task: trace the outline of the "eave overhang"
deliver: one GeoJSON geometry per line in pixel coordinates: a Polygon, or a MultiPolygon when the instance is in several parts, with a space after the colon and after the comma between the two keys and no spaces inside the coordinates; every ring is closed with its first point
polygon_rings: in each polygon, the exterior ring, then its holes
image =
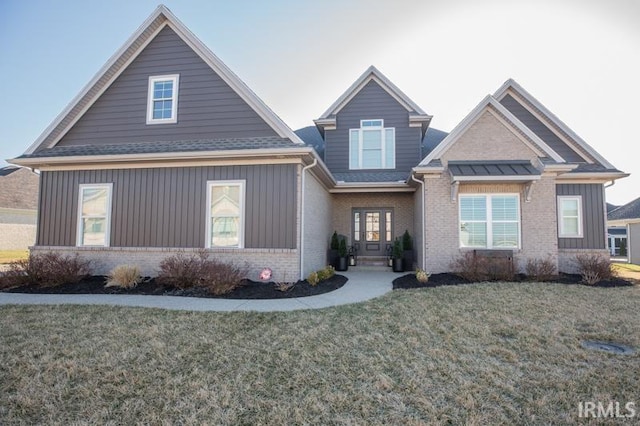
{"type": "Polygon", "coordinates": [[[334,188],[329,190],[330,193],[360,193],[391,192],[415,192],[416,188],[405,182],[337,182],[334,188]]]}

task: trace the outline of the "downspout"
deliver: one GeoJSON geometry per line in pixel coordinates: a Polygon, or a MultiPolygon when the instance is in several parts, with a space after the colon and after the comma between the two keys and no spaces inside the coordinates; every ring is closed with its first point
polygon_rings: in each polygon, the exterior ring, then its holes
{"type": "Polygon", "coordinates": [[[421,205],[422,229],[421,233],[422,245],[421,252],[422,250],[422,259],[421,268],[425,270],[426,260],[426,252],[425,248],[426,246],[425,242],[426,236],[425,200],[425,192],[424,179],[420,180],[416,179],[413,173],[411,175],[411,179],[416,182],[420,184],[421,188],[421,205]]]}
{"type": "Polygon", "coordinates": [[[303,280],[304,278],[304,239],[305,207],[305,172],[309,169],[316,166],[318,162],[317,158],[314,158],[314,162],[302,168],[301,181],[301,208],[300,231],[300,279],[303,280]]]}

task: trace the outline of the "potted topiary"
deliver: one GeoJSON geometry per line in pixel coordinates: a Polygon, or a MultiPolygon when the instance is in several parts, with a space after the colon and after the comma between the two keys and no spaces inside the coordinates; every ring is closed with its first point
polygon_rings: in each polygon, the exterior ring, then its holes
{"type": "Polygon", "coordinates": [[[398,238],[396,238],[393,245],[392,254],[392,268],[393,272],[404,272],[403,262],[404,264],[403,253],[403,248],[402,241],[398,238]]]}
{"type": "Polygon", "coordinates": [[[346,239],[342,238],[339,243],[338,256],[337,264],[335,269],[339,271],[348,271],[348,252],[346,244],[346,239]]]}
{"type": "Polygon", "coordinates": [[[402,237],[403,256],[404,264],[404,269],[409,271],[413,270],[414,254],[412,238],[406,229],[402,237]]]}
{"type": "Polygon", "coordinates": [[[331,237],[330,244],[330,248],[328,251],[328,264],[334,266],[334,269],[337,265],[339,246],[339,240],[337,232],[335,230],[331,237]]]}

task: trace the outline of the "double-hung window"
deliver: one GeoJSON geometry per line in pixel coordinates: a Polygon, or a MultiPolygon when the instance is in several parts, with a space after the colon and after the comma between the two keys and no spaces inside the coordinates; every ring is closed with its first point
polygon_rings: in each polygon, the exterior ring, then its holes
{"type": "Polygon", "coordinates": [[[149,77],[147,112],[147,124],[177,123],[178,88],[179,86],[179,75],[175,74],[173,75],[153,76],[149,77]]]}
{"type": "Polygon", "coordinates": [[[78,210],[77,246],[109,246],[110,240],[111,204],[112,184],[82,184],[79,191],[78,210]]]}
{"type": "Polygon", "coordinates": [[[558,217],[559,237],[564,238],[583,238],[582,213],[582,196],[558,196],[558,217]]]}
{"type": "Polygon", "coordinates": [[[497,249],[520,248],[520,223],[519,196],[515,194],[465,194],[459,196],[459,229],[460,247],[497,249]]]}
{"type": "Polygon", "coordinates": [[[380,119],[373,120],[361,120],[359,129],[350,129],[349,134],[349,168],[353,170],[362,169],[395,169],[395,128],[384,128],[384,120],[380,119]]]}
{"type": "Polygon", "coordinates": [[[209,248],[222,247],[231,247],[242,248],[244,244],[245,189],[245,180],[238,180],[236,181],[214,181],[208,182],[207,189],[207,227],[206,246],[209,248]]]}

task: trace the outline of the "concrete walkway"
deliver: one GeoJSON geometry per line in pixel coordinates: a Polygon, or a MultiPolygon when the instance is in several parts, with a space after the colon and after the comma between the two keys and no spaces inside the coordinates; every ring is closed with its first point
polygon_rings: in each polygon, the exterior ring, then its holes
{"type": "Polygon", "coordinates": [[[8,293],[0,292],[0,305],[17,304],[40,305],[51,305],[72,304],[125,306],[155,308],[174,310],[231,312],[236,311],[252,311],[267,312],[290,311],[305,309],[316,309],[361,302],[381,296],[392,290],[392,282],[398,275],[388,272],[375,271],[371,272],[352,271],[340,273],[348,278],[347,283],[339,289],[320,295],[297,298],[261,300],[242,300],[165,296],[127,295],[93,295],[87,294],[69,295],[8,293]]]}

